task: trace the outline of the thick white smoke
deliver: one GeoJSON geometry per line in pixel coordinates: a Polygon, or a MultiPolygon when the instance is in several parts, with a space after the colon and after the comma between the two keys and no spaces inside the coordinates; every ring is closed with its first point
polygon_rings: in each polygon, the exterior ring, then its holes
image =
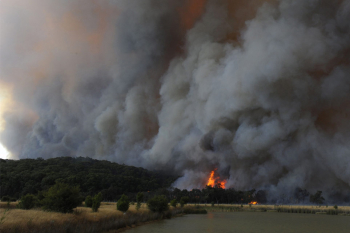
{"type": "Polygon", "coordinates": [[[33,1],[3,1],[6,7],[1,17],[1,80],[13,90],[13,108],[4,114],[5,128],[1,135],[1,142],[11,151],[15,158],[69,156],[86,156],[156,169],[163,169],[183,176],[174,184],[181,188],[203,188],[211,170],[218,168],[219,175],[228,181],[226,187],[246,190],[254,188],[270,190],[270,198],[283,194],[288,196],[296,187],[325,191],[329,199],[343,199],[348,197],[350,188],[350,75],[350,0],[290,0],[268,1],[192,0],[174,1],[170,0],[68,1],[33,1]]]}

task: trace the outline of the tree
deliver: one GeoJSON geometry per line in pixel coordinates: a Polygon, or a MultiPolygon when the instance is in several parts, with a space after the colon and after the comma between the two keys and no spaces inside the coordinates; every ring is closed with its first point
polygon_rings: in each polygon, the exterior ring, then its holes
{"type": "Polygon", "coordinates": [[[157,212],[160,213],[165,211],[169,209],[168,202],[167,198],[163,195],[157,195],[148,201],[147,204],[148,208],[153,212],[157,212]]]}
{"type": "Polygon", "coordinates": [[[171,206],[176,207],[177,205],[178,204],[176,199],[173,199],[170,203],[171,206]]]}
{"type": "Polygon", "coordinates": [[[322,198],[322,191],[317,191],[314,195],[310,195],[310,202],[320,205],[324,203],[325,200],[323,196],[322,198]]]}
{"type": "Polygon", "coordinates": [[[97,212],[100,206],[102,200],[102,196],[101,192],[97,194],[97,196],[96,194],[92,200],[92,210],[93,212],[97,212]]]}
{"type": "Polygon", "coordinates": [[[93,200],[91,196],[89,195],[88,195],[85,200],[85,205],[86,207],[90,207],[91,209],[93,202],[93,200]]]}
{"type": "Polygon", "coordinates": [[[73,209],[77,207],[82,201],[80,197],[80,191],[79,187],[70,186],[70,185],[62,183],[57,183],[49,189],[44,195],[44,199],[42,201],[43,207],[44,209],[59,212],[65,213],[69,213],[73,212],[73,209]]]}
{"type": "Polygon", "coordinates": [[[298,200],[298,204],[300,202],[304,202],[305,200],[310,194],[306,189],[302,189],[298,187],[298,188],[295,189],[294,194],[294,198],[298,200]]]}
{"type": "Polygon", "coordinates": [[[182,208],[185,204],[187,204],[189,200],[189,197],[185,196],[186,197],[182,197],[180,200],[180,204],[182,208]]]}
{"type": "Polygon", "coordinates": [[[139,210],[141,206],[141,202],[143,201],[144,195],[142,192],[138,192],[140,193],[137,193],[136,199],[137,201],[136,210],[139,210]]]}
{"type": "Polygon", "coordinates": [[[31,194],[26,194],[28,195],[23,196],[20,201],[18,205],[20,207],[18,208],[25,209],[32,209],[35,205],[36,200],[35,196],[31,194]]]}
{"type": "Polygon", "coordinates": [[[123,194],[119,200],[118,199],[117,206],[117,210],[121,211],[125,213],[129,208],[129,204],[130,205],[128,196],[127,196],[123,194]]]}

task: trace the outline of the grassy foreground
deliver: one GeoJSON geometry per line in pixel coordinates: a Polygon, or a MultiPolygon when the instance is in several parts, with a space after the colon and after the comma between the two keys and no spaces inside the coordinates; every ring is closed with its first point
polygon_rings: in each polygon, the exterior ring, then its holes
{"type": "Polygon", "coordinates": [[[16,209],[15,207],[16,203],[11,203],[11,206],[8,207],[6,203],[1,203],[0,208],[0,233],[15,233],[19,232],[38,233],[51,233],[72,232],[77,233],[82,232],[86,233],[101,232],[115,232],[119,229],[136,226],[147,222],[165,218],[169,218],[176,215],[180,214],[184,211],[179,208],[170,208],[170,210],[162,214],[149,212],[144,203],[138,212],[137,210],[136,212],[135,205],[131,205],[130,208],[126,214],[116,210],[116,203],[101,203],[101,206],[98,212],[92,213],[91,208],[79,207],[75,209],[74,213],[69,214],[65,214],[53,212],[46,212],[39,209],[26,210],[16,209]]]}

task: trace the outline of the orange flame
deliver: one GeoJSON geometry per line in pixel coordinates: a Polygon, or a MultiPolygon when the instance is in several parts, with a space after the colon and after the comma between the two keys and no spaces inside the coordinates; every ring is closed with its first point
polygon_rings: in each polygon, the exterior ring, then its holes
{"type": "Polygon", "coordinates": [[[212,171],[208,181],[207,186],[209,186],[213,187],[215,185],[215,181],[214,177],[215,171],[212,171]]]}
{"type": "Polygon", "coordinates": [[[218,169],[214,169],[216,170],[211,171],[210,176],[208,180],[207,185],[208,186],[214,187],[216,185],[221,188],[225,189],[225,186],[227,182],[226,180],[221,180],[219,176],[215,176],[215,171],[218,169]]]}
{"type": "Polygon", "coordinates": [[[258,203],[254,201],[253,201],[248,204],[257,205],[258,203]]]}

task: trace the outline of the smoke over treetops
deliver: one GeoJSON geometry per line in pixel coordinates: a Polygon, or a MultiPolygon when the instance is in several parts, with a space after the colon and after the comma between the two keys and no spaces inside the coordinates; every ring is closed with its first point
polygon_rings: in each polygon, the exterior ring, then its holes
{"type": "Polygon", "coordinates": [[[163,169],[183,176],[174,184],[181,188],[201,188],[205,186],[211,171],[216,168],[221,177],[227,180],[226,187],[244,190],[253,188],[269,190],[277,195],[299,187],[312,191],[323,190],[330,199],[344,199],[350,192],[350,178],[350,0],[108,0],[104,1],[88,0],[3,0],[0,4],[0,63],[1,91],[9,93],[1,105],[2,120],[1,143],[11,152],[12,158],[26,158],[68,156],[86,156],[154,169],[163,169]]]}

